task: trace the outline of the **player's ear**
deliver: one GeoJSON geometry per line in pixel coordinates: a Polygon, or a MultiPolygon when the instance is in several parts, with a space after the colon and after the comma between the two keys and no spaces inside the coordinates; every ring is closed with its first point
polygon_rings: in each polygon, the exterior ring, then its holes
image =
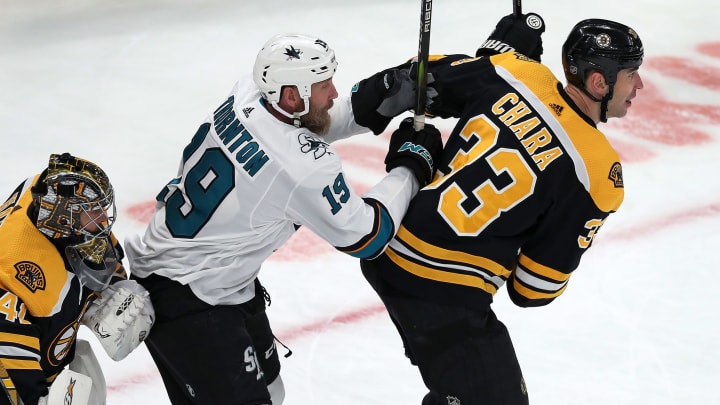
{"type": "Polygon", "coordinates": [[[295,105],[300,99],[299,92],[295,86],[283,86],[281,93],[281,99],[285,99],[290,105],[295,105]]]}
{"type": "Polygon", "coordinates": [[[280,93],[280,97],[278,102],[278,106],[284,110],[289,113],[293,113],[297,110],[300,99],[299,93],[297,89],[293,86],[282,86],[280,93]]]}
{"type": "Polygon", "coordinates": [[[605,78],[602,73],[595,71],[590,74],[587,80],[586,84],[588,92],[594,96],[599,98],[605,95],[609,91],[605,78]]]}

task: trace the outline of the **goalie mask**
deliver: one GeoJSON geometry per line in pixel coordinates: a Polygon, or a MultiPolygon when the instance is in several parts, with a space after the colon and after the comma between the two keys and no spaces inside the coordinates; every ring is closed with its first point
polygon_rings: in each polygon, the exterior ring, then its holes
{"type": "Polygon", "coordinates": [[[38,213],[36,224],[38,230],[50,238],[61,242],[65,246],[65,254],[75,274],[82,284],[93,290],[100,290],[107,286],[117,264],[117,258],[110,235],[116,212],[113,189],[105,172],[92,162],[65,153],[61,155],[54,154],[50,156],[48,167],[33,187],[32,190],[38,213]]]}

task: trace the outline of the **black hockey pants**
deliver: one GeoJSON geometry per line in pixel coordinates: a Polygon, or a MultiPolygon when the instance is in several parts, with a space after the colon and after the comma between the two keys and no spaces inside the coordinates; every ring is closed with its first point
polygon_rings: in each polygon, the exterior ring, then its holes
{"type": "Polygon", "coordinates": [[[135,279],[149,291],[157,319],[146,341],[148,349],[159,370],[171,402],[175,405],[221,405],[225,404],[262,405],[271,404],[267,386],[279,375],[280,364],[274,341],[274,337],[265,311],[264,290],[256,279],[256,295],[251,301],[238,305],[226,305],[212,306],[198,299],[189,287],[164,277],[153,275],[135,279]]]}
{"type": "Polygon", "coordinates": [[[381,277],[382,268],[374,266],[378,261],[361,261],[363,274],[378,294],[385,305],[392,320],[401,335],[407,356],[418,367],[428,391],[421,405],[527,405],[529,401],[525,384],[509,333],[490,308],[483,312],[465,307],[444,305],[412,296],[396,288],[381,277]]]}

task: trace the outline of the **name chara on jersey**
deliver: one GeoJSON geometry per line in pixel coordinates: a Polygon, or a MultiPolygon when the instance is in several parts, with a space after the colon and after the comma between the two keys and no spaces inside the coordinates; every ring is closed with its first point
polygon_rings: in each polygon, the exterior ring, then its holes
{"type": "Polygon", "coordinates": [[[553,139],[547,128],[543,126],[538,130],[531,134],[541,122],[534,111],[514,93],[508,93],[499,99],[492,107],[492,112],[497,116],[499,120],[514,132],[521,143],[536,164],[539,170],[543,171],[552,162],[563,154],[562,150],[557,146],[546,150],[539,151],[537,150],[551,143],[553,139]],[[519,119],[533,113],[529,118],[521,122],[516,123],[519,119]],[[510,107],[505,107],[508,103],[510,107]]]}

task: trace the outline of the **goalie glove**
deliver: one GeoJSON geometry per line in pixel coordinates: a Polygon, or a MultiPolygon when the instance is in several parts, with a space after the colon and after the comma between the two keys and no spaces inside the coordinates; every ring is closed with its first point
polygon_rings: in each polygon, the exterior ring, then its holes
{"type": "Polygon", "coordinates": [[[110,358],[116,361],[122,360],[146,338],[154,322],[155,317],[154,310],[147,291],[134,280],[122,280],[109,286],[100,292],[101,296],[91,304],[82,319],[82,323],[91,329],[97,337],[110,358]]]}

